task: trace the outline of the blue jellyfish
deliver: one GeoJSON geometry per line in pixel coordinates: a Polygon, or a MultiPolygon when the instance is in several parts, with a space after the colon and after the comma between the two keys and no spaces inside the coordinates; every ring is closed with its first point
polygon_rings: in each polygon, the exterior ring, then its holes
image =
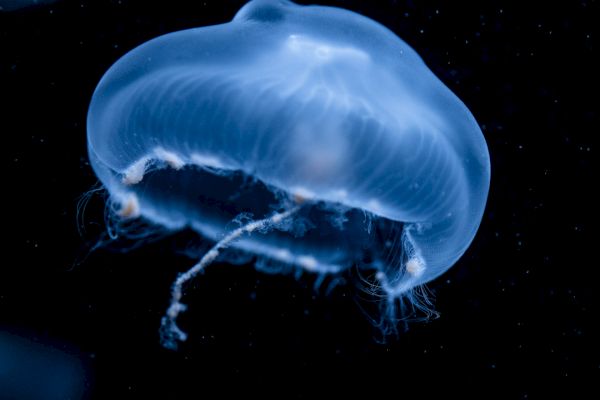
{"type": "Polygon", "coordinates": [[[123,220],[139,217],[170,230],[190,227],[215,244],[190,270],[178,276],[173,285],[171,303],[163,319],[161,329],[165,346],[174,347],[187,336],[175,323],[185,306],[181,301],[185,285],[215,259],[226,260],[229,252],[251,254],[257,267],[269,272],[296,269],[322,274],[337,274],[351,267],[381,293],[386,309],[394,310],[397,303],[416,297],[420,287],[449,269],[468,248],[482,219],[490,182],[489,153],[482,133],[469,110],[427,67],[415,51],[385,27],[356,13],[334,7],[300,6],[286,0],[253,0],[246,4],[229,23],[171,33],[142,44],[118,60],[101,79],[92,98],[87,121],[89,155],[93,169],[109,193],[115,211],[123,220]]]}

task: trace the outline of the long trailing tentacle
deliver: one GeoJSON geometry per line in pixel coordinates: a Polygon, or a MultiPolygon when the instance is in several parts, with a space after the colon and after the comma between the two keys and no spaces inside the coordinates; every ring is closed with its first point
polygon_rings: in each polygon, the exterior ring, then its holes
{"type": "Polygon", "coordinates": [[[185,311],[186,307],[181,301],[183,294],[183,288],[185,284],[196,277],[200,272],[214,261],[219,255],[221,251],[226,248],[243,235],[273,227],[295,214],[301,207],[299,204],[290,209],[270,216],[260,220],[250,222],[230,232],[222,239],[218,242],[191,268],[187,271],[179,275],[173,284],[171,294],[171,300],[170,305],[161,321],[161,342],[166,348],[173,349],[177,348],[178,342],[187,340],[187,334],[180,329],[177,325],[177,318],[181,312],[185,311]]]}

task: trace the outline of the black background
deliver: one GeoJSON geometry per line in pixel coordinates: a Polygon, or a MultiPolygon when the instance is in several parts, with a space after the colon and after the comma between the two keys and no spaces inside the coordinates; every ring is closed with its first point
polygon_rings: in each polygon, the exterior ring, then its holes
{"type": "Polygon", "coordinates": [[[415,325],[383,345],[373,340],[377,333],[355,303],[358,293],[349,285],[336,287],[329,295],[313,288],[315,277],[265,276],[248,266],[213,265],[195,284],[187,299],[190,309],[182,320],[191,337],[176,354],[159,347],[158,328],[173,278],[193,262],[178,251],[195,238],[189,231],[135,248],[126,242],[89,252],[104,229],[102,195],[93,196],[84,213],[83,232],[78,232],[77,205],[79,197],[97,183],[86,156],[86,110],[96,84],[110,65],[134,47],[162,33],[229,21],[244,1],[61,1],[50,5],[0,14],[0,129],[2,161],[2,250],[0,266],[0,329],[44,343],[59,343],[62,349],[81,358],[87,374],[86,398],[199,398],[230,394],[274,393],[281,398],[310,398],[326,393],[345,395],[363,393],[371,399],[389,395],[401,398],[410,391],[428,399],[433,393],[481,398],[546,398],[550,394],[565,393],[570,398],[599,398],[600,364],[595,246],[591,217],[598,202],[591,190],[597,185],[595,136],[598,132],[597,72],[599,8],[597,1],[526,2],[522,1],[320,1],[354,10],[386,25],[416,49],[431,69],[466,103],[482,127],[492,158],[492,182],[486,214],[474,243],[457,265],[430,285],[441,318],[415,325]]]}

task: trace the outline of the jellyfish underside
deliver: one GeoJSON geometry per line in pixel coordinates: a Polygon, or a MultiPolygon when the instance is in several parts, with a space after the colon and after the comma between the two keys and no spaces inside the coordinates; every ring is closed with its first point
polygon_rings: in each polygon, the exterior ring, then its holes
{"type": "MultiPolygon", "coordinates": [[[[232,171],[216,174],[194,165],[189,165],[176,169],[166,166],[147,173],[142,181],[129,187],[137,202],[141,201],[150,208],[147,212],[176,224],[173,228],[178,229],[188,224],[202,235],[216,240],[244,222],[262,218],[297,205],[302,206],[289,221],[282,222],[258,236],[239,241],[235,247],[281,262],[298,264],[303,259],[315,259],[313,269],[324,272],[338,272],[357,263],[381,267],[398,255],[390,253],[401,251],[397,236],[403,232],[404,223],[376,215],[369,211],[323,200],[306,198],[300,193],[291,192],[268,185],[240,171],[232,171]],[[253,246],[262,247],[252,251],[253,246]]],[[[118,212],[133,208],[126,199],[118,212]]],[[[310,270],[312,264],[308,261],[304,267],[310,270]]]]}
{"type": "MultiPolygon", "coordinates": [[[[184,286],[214,260],[236,262],[237,252],[228,257],[229,246],[257,256],[261,271],[278,273],[300,269],[311,273],[326,274],[338,274],[351,267],[363,269],[363,288],[370,294],[377,294],[385,284],[386,311],[381,318],[396,318],[395,303],[402,295],[407,297],[426,268],[404,232],[405,223],[376,215],[365,209],[349,207],[340,203],[306,198],[301,194],[270,186],[241,171],[224,171],[193,164],[173,166],[164,160],[150,160],[146,158],[148,171],[139,182],[129,185],[130,200],[120,204],[121,217],[128,218],[138,215],[140,204],[129,204],[141,200],[154,210],[146,210],[151,215],[159,214],[172,222],[179,218],[168,210],[177,210],[186,221],[203,221],[190,225],[202,235],[212,238],[216,243],[190,270],[180,275],[175,283],[170,307],[162,322],[161,334],[163,343],[167,348],[176,348],[178,342],[186,340],[187,335],[176,325],[177,316],[187,308],[181,301],[184,286]]],[[[393,321],[385,321],[390,328],[394,326],[393,321]]]]}
{"type": "Polygon", "coordinates": [[[161,326],[165,346],[174,347],[187,336],[176,325],[177,315],[186,308],[180,303],[185,284],[215,259],[233,261],[227,254],[241,251],[256,257],[256,267],[267,272],[301,270],[321,274],[339,274],[355,266],[367,291],[382,296],[383,318],[392,329],[399,317],[396,308],[405,299],[427,312],[428,303],[421,286],[449,269],[467,249],[480,225],[490,180],[489,154],[481,131],[467,108],[432,74],[414,51],[391,32],[367,18],[338,8],[297,6],[286,0],[254,0],[243,7],[231,23],[173,33],[153,40],[128,53],[108,71],[96,89],[88,115],[88,146],[91,163],[123,219],[140,217],[172,230],[190,227],[216,244],[187,272],[180,275],[173,286],[171,304],[161,326]]]}

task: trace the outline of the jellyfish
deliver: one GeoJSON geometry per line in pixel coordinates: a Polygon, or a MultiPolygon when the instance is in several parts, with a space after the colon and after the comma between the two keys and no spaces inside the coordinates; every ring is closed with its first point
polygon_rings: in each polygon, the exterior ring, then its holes
{"type": "Polygon", "coordinates": [[[418,290],[451,267],[469,247],[480,225],[490,184],[490,160],[485,140],[471,112],[428,68],[412,48],[385,27],[361,15],[340,8],[298,5],[286,0],[253,0],[241,8],[230,23],[174,32],[146,42],[123,56],[104,74],[92,97],[87,122],[89,159],[96,174],[108,192],[116,214],[123,219],[139,218],[172,231],[190,227],[213,245],[190,270],[179,275],[172,286],[171,301],[160,326],[164,345],[173,348],[188,336],[177,325],[177,316],[186,309],[182,298],[187,284],[216,259],[227,261],[229,254],[249,254],[258,269],[268,272],[299,270],[326,276],[356,271],[357,281],[379,292],[385,315],[394,320],[398,302],[412,300],[418,308],[418,290]]]}

